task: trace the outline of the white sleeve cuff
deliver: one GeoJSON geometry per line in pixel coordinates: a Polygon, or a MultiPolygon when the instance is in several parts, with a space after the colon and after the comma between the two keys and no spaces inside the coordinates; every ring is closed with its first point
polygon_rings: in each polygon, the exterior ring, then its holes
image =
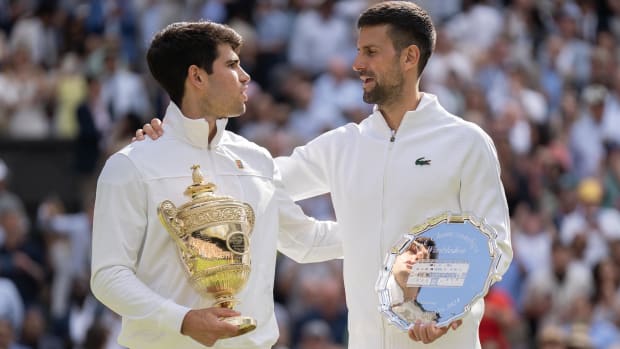
{"type": "Polygon", "coordinates": [[[176,303],[171,300],[166,300],[162,305],[160,310],[159,319],[159,325],[163,328],[173,331],[180,334],[183,321],[185,316],[191,309],[187,307],[180,305],[176,303]]]}

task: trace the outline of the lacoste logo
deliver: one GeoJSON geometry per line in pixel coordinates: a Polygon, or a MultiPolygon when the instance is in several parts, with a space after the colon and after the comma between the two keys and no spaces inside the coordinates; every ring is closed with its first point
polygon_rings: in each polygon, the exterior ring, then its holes
{"type": "Polygon", "coordinates": [[[421,166],[428,165],[432,164],[430,159],[425,159],[425,157],[424,156],[417,159],[416,158],[415,165],[421,166]]]}

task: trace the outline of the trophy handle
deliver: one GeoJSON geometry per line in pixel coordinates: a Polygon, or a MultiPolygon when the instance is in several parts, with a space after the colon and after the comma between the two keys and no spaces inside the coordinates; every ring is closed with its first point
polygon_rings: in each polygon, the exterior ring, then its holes
{"type": "Polygon", "coordinates": [[[246,203],[243,203],[247,217],[250,228],[249,233],[248,231],[248,236],[251,235],[252,231],[253,226],[254,228],[255,220],[255,216],[254,211],[250,205],[246,203]]]}
{"type": "Polygon", "coordinates": [[[173,239],[178,247],[184,252],[190,252],[183,241],[187,235],[183,231],[183,222],[177,218],[178,211],[175,205],[169,200],[164,200],[160,205],[157,210],[159,219],[166,230],[173,239]]]}

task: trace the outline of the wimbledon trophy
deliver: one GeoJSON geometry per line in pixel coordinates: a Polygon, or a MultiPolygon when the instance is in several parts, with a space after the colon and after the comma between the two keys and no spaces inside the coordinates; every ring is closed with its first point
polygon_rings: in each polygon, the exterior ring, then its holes
{"type": "Polygon", "coordinates": [[[405,332],[418,320],[427,323],[435,321],[440,328],[463,317],[475,301],[485,296],[491,284],[501,278],[495,273],[500,257],[495,238],[497,234],[491,227],[471,216],[445,214],[431,219],[424,224],[414,227],[410,233],[404,235],[391,249],[385,259],[384,266],[379,275],[376,286],[380,302],[379,311],[387,318],[389,322],[405,332]]]}
{"type": "MultiPolygon", "coordinates": [[[[184,194],[191,197],[190,201],[177,208],[170,200],[163,201],[158,208],[158,215],[162,223],[177,245],[181,260],[189,276],[189,281],[200,294],[214,296],[216,306],[232,309],[239,302],[233,296],[246,285],[251,268],[249,238],[254,225],[254,212],[250,205],[236,200],[230,197],[213,195],[216,187],[214,183],[205,183],[199,165],[194,165],[192,174],[193,184],[188,186],[184,194]]],[[[256,329],[256,320],[246,316],[227,317],[223,320],[239,327],[237,336],[256,329]]]]}

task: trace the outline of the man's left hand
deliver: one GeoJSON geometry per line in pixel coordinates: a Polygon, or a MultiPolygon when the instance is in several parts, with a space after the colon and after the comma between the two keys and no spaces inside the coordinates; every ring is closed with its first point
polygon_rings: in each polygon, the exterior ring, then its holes
{"type": "Polygon", "coordinates": [[[135,136],[132,138],[132,142],[136,141],[140,141],[144,140],[146,136],[154,140],[158,139],[163,133],[163,128],[161,120],[157,118],[153,118],[150,122],[145,124],[141,129],[136,130],[135,136]]]}
{"type": "Polygon", "coordinates": [[[423,323],[418,319],[413,326],[409,329],[408,334],[410,338],[414,341],[418,341],[427,344],[431,343],[445,334],[451,327],[454,331],[462,324],[462,320],[458,320],[451,323],[450,325],[442,327],[437,327],[435,322],[429,323],[423,323]]]}

